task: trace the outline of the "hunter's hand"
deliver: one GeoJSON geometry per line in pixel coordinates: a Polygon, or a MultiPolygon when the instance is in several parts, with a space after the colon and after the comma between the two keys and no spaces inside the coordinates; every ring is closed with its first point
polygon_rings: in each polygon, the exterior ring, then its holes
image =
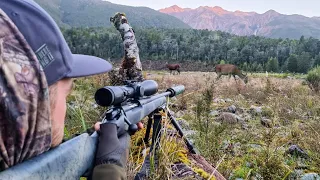
{"type": "MultiPolygon", "coordinates": [[[[129,151],[130,135],[127,133],[125,133],[119,137],[117,135],[117,129],[116,125],[112,124],[102,124],[101,122],[97,122],[94,126],[95,130],[100,132],[99,139],[98,149],[96,154],[95,165],[106,164],[114,164],[118,165],[124,168],[126,164],[129,151]]],[[[143,125],[140,121],[137,125],[139,129],[143,129],[143,125]]]]}
{"type": "Polygon", "coordinates": [[[115,164],[119,166],[124,168],[126,165],[129,150],[130,136],[128,133],[125,133],[119,137],[117,135],[117,129],[116,125],[112,124],[99,124],[99,131],[100,131],[98,147],[95,160],[95,164],[96,166],[102,164],[115,164]]]}

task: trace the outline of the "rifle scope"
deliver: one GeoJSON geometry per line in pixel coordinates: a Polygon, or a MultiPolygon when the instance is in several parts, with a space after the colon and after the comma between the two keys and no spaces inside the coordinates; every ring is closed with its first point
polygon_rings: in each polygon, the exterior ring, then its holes
{"type": "Polygon", "coordinates": [[[142,82],[127,82],[127,85],[121,86],[106,86],[97,90],[95,94],[95,100],[98,105],[105,107],[112,105],[116,105],[120,104],[130,98],[138,99],[139,98],[145,96],[150,96],[154,94],[158,91],[158,85],[156,81],[152,80],[146,80],[142,82]]]}

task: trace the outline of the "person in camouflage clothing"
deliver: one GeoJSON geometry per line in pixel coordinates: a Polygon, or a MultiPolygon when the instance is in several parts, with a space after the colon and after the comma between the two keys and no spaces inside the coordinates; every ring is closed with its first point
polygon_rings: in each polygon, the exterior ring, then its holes
{"type": "MultiPolygon", "coordinates": [[[[112,69],[111,64],[104,60],[97,57],[76,54],[72,54],[59,28],[50,16],[37,4],[32,0],[11,0],[9,1],[0,1],[0,171],[3,171],[24,161],[50,150],[50,148],[58,146],[62,141],[64,130],[64,120],[66,113],[66,99],[72,89],[72,78],[87,76],[108,72],[112,69]]],[[[125,168],[128,144],[130,139],[128,133],[115,139],[110,139],[110,133],[116,133],[115,128],[108,125],[102,124],[96,126],[100,133],[98,147],[93,175],[93,179],[126,179],[126,173],[125,168]],[[112,143],[119,140],[120,145],[115,147],[112,143]]]]}
{"type": "Polygon", "coordinates": [[[24,40],[23,36],[19,32],[4,14],[4,12],[0,10],[0,87],[0,139],[1,161],[0,165],[1,169],[5,169],[24,160],[39,154],[49,149],[51,145],[50,109],[47,82],[44,73],[33,52],[24,40]]]}

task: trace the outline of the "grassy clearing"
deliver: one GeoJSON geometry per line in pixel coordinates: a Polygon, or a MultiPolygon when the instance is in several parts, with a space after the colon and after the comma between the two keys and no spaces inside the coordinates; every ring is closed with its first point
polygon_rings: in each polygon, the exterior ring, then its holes
{"type": "MultiPolygon", "coordinates": [[[[196,146],[204,157],[212,164],[227,178],[232,179],[240,178],[247,179],[253,178],[272,179],[294,179],[299,172],[313,172],[320,173],[320,99],[318,95],[311,91],[309,87],[303,83],[304,76],[298,75],[288,77],[281,74],[268,74],[268,79],[264,73],[249,75],[249,82],[246,86],[241,80],[236,81],[232,78],[215,79],[215,73],[195,72],[183,72],[179,75],[170,75],[166,72],[151,71],[145,73],[147,78],[155,80],[159,83],[159,92],[171,86],[181,84],[185,85],[186,89],[184,94],[170,101],[174,105],[170,107],[180,118],[185,119],[196,132],[192,137],[196,146]],[[224,112],[231,104],[237,108],[236,114],[243,119],[243,123],[221,123],[217,121],[217,116],[211,115],[212,111],[224,112]],[[307,153],[308,159],[286,153],[290,145],[297,145],[307,153]],[[261,107],[262,112],[255,114],[250,113],[253,107],[261,107]],[[265,118],[269,120],[269,127],[265,127],[261,122],[265,118]]],[[[66,139],[74,134],[82,132],[87,128],[92,126],[98,119],[103,110],[94,104],[93,97],[95,90],[100,87],[108,84],[107,76],[96,76],[92,78],[85,78],[77,80],[74,91],[69,98],[68,113],[66,125],[66,139]]],[[[153,172],[152,179],[169,179],[172,173],[168,167],[179,157],[180,146],[171,144],[165,141],[163,145],[162,158],[161,169],[153,172]]],[[[143,157],[141,153],[144,147],[141,143],[141,137],[135,137],[132,142],[131,159],[129,165],[129,178],[140,168],[143,157]]],[[[143,131],[141,131],[139,135],[143,137],[143,131]]]]}

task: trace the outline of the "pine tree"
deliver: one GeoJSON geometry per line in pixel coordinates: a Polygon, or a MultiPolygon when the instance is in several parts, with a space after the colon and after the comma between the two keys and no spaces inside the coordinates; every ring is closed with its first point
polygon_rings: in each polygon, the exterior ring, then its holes
{"type": "Polygon", "coordinates": [[[293,54],[292,53],[288,59],[287,58],[288,64],[288,70],[291,72],[298,72],[298,60],[297,55],[293,54]]]}

